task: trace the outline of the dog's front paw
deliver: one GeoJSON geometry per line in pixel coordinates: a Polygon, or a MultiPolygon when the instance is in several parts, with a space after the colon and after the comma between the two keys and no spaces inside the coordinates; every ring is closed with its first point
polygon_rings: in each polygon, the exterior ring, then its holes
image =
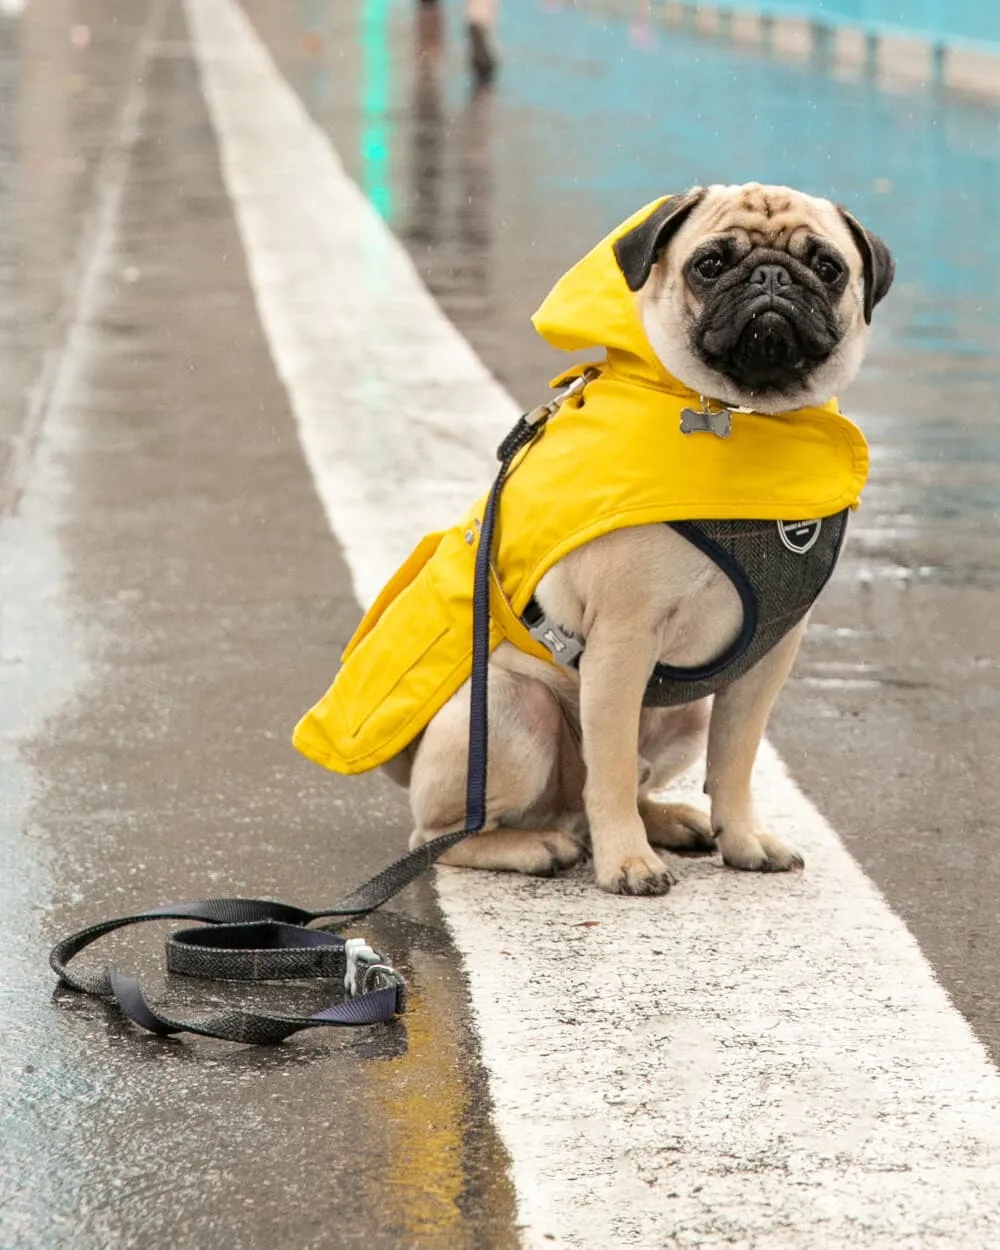
{"type": "Polygon", "coordinates": [[[632,896],[654,896],[666,894],[677,879],[655,852],[651,849],[645,853],[625,857],[597,870],[597,884],[606,892],[632,896]]]}
{"type": "Polygon", "coordinates": [[[724,829],[716,829],[716,834],[724,863],[730,867],[746,871],[779,872],[802,869],[804,865],[803,857],[792,848],[785,846],[780,840],[766,833],[746,835],[739,838],[733,837],[724,829]]]}

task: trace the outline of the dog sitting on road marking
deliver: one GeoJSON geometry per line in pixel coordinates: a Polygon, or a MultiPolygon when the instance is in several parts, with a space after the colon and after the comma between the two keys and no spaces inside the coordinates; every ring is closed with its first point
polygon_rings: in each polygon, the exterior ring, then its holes
{"type": "MultiPolygon", "coordinates": [[[[566,403],[514,465],[502,497],[491,612],[489,781],[486,830],[449,850],[441,862],[467,867],[549,874],[592,851],[597,884],[607,891],[635,895],[664,894],[675,880],[655,848],[721,852],[725,864],[746,870],[781,871],[802,866],[802,858],[760,827],[751,801],[751,770],[771,708],[794,660],[809,609],[835,566],[850,509],[857,506],[869,467],[865,441],[831,398],[861,366],[873,309],[889,290],[894,266],[886,246],[843,208],[785,187],[749,185],[699,188],[649,204],[607,237],[557,284],[533,319],[544,339],[561,349],[604,348],[602,361],[570,370],[559,383],[586,375],[586,387],[566,403]],[[656,795],[706,751],[711,816],[656,795]]],[[[362,620],[331,690],[296,728],[295,745],[320,764],[348,774],[381,765],[410,791],[415,845],[464,825],[473,567],[483,500],[451,530],[425,538],[362,620]]]]}

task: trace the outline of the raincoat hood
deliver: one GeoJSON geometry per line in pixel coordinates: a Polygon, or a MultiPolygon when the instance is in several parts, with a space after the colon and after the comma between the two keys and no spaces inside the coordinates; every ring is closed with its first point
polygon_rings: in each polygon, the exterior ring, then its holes
{"type": "Polygon", "coordinates": [[[639,225],[670,197],[665,196],[643,207],[618,226],[558,280],[532,318],[533,325],[544,340],[557,349],[571,351],[595,348],[607,350],[609,364],[623,372],[640,375],[666,389],[686,397],[695,393],[666,371],[653,350],[641,322],[634,293],[630,290],[614,253],[614,244],[620,237],[639,225]]]}

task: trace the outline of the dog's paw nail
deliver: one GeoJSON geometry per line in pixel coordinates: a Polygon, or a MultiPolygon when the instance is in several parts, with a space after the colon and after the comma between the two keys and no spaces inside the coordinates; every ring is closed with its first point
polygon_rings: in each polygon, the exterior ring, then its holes
{"type": "Polygon", "coordinates": [[[584,848],[578,843],[567,835],[563,835],[558,838],[547,838],[543,840],[543,846],[552,858],[547,875],[554,875],[559,871],[564,870],[578,863],[584,856],[584,848]]]}
{"type": "Polygon", "coordinates": [[[616,871],[600,882],[603,888],[609,892],[634,897],[660,896],[667,893],[677,880],[673,873],[656,857],[654,862],[641,857],[633,857],[624,861],[618,866],[616,871]]]}
{"type": "Polygon", "coordinates": [[[723,852],[723,862],[728,867],[744,871],[754,871],[764,873],[778,873],[804,869],[804,860],[800,853],[785,846],[775,838],[761,834],[759,846],[755,850],[745,849],[741,852],[727,854],[723,852]]]}

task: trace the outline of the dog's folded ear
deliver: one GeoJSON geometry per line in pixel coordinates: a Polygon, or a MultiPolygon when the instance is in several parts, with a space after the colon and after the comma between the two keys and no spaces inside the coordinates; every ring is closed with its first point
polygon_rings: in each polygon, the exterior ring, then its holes
{"type": "Polygon", "coordinates": [[[894,261],[884,242],[875,234],[867,229],[843,206],[837,205],[838,209],[845,221],[862,257],[864,288],[864,315],[866,323],[870,323],[874,306],[881,301],[890,289],[894,276],[894,261]]]}
{"type": "Polygon", "coordinates": [[[617,239],[614,244],[615,257],[631,291],[638,291],[648,279],[653,265],[664,248],[695,207],[701,202],[706,193],[704,188],[696,187],[682,194],[671,196],[649,214],[647,218],[617,239]]]}

